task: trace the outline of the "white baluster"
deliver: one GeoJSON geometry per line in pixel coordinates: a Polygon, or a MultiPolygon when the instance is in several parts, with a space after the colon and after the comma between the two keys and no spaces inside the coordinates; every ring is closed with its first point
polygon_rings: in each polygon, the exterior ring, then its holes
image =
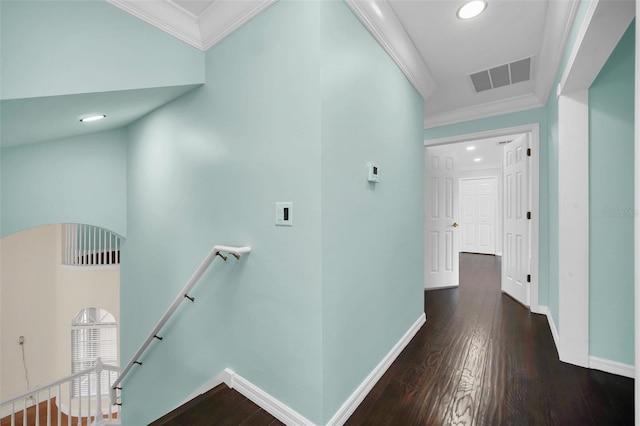
{"type": "Polygon", "coordinates": [[[47,410],[47,426],[51,426],[51,388],[49,388],[48,391],[47,410]]]}
{"type": "Polygon", "coordinates": [[[36,394],[35,399],[35,423],[36,426],[40,426],[39,409],[40,398],[39,394],[40,393],[36,394]]]}
{"type": "Polygon", "coordinates": [[[62,425],[61,414],[62,414],[61,403],[62,394],[61,390],[61,386],[59,383],[58,388],[58,390],[56,398],[57,410],[57,425],[62,425]]]}
{"type": "Polygon", "coordinates": [[[96,364],[95,368],[96,374],[96,399],[97,397],[96,405],[97,403],[95,418],[96,424],[99,418],[101,421],[103,418],[101,399],[101,376],[103,369],[103,365],[102,361],[100,357],[96,358],[96,364]]]}

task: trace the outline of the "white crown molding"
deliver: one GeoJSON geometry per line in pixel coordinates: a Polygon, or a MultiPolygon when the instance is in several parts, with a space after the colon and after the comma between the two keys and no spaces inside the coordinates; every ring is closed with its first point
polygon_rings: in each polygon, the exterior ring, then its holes
{"type": "Polygon", "coordinates": [[[463,122],[521,111],[529,109],[541,107],[545,105],[535,94],[527,94],[515,97],[472,106],[425,117],[424,124],[425,129],[463,122]]]}
{"type": "Polygon", "coordinates": [[[589,5],[585,19],[580,29],[559,85],[557,95],[583,90],[589,88],[633,19],[635,15],[634,2],[630,1],[615,1],[593,0],[589,5]]]}
{"type": "Polygon", "coordinates": [[[374,0],[345,0],[346,3],[362,23],[401,70],[424,99],[428,99],[435,90],[436,85],[430,72],[423,59],[393,10],[388,1],[374,0]]]}
{"type": "Polygon", "coordinates": [[[136,17],[141,20],[150,24],[196,48],[203,50],[200,33],[200,28],[197,21],[192,18],[194,16],[172,2],[166,1],[146,1],[124,0],[105,0],[110,4],[136,17]]]}
{"type": "Polygon", "coordinates": [[[598,370],[614,374],[623,376],[634,379],[635,377],[635,366],[622,363],[597,357],[593,356],[589,356],[589,368],[598,370]]]}
{"type": "Polygon", "coordinates": [[[207,50],[216,44],[250,20],[276,2],[278,0],[259,0],[255,1],[216,1],[200,15],[199,20],[202,38],[202,46],[203,50],[207,50]]]}
{"type": "Polygon", "coordinates": [[[198,49],[205,51],[220,41],[278,0],[226,1],[215,1],[197,17],[193,14],[171,0],[144,1],[132,0],[105,0],[110,4],[148,23],[198,49]]]}
{"type": "Polygon", "coordinates": [[[326,425],[333,426],[342,426],[349,418],[396,359],[420,329],[426,321],[426,316],[423,312],[416,321],[390,351],[364,380],[326,425]]]}
{"type": "Polygon", "coordinates": [[[534,91],[543,104],[546,104],[554,84],[574,23],[576,15],[580,5],[580,0],[572,0],[568,1],[553,1],[548,3],[547,16],[538,60],[536,84],[534,91]]]}

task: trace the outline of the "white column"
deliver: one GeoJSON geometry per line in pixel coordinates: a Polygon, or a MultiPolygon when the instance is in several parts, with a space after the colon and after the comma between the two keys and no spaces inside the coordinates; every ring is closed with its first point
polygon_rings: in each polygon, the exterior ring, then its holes
{"type": "Polygon", "coordinates": [[[560,343],[559,354],[562,361],[585,367],[589,365],[589,156],[589,128],[588,89],[559,96],[559,161],[558,183],[559,198],[558,202],[559,214],[559,332],[560,343]]]}

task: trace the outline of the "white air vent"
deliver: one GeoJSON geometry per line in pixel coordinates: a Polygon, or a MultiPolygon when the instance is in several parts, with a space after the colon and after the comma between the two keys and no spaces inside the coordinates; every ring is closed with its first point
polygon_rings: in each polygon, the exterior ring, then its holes
{"type": "Polygon", "coordinates": [[[498,66],[469,75],[475,89],[476,93],[521,82],[530,80],[531,74],[531,57],[514,62],[498,66]]]}

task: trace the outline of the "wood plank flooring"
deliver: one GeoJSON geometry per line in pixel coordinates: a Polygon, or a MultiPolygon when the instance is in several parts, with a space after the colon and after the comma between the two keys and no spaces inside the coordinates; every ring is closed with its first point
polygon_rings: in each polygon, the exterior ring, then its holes
{"type": "MultiPolygon", "coordinates": [[[[425,292],[426,323],[350,418],[345,425],[438,425],[632,425],[634,413],[633,380],[601,372],[568,365],[559,361],[547,321],[544,316],[533,314],[500,291],[500,258],[486,255],[460,254],[460,288],[425,292]]],[[[153,425],[281,425],[278,421],[238,393],[223,386],[215,389],[157,421],[153,425]]]]}
{"type": "Polygon", "coordinates": [[[425,308],[427,322],[348,421],[348,425],[633,425],[634,407],[632,379],[573,366],[559,361],[547,320],[544,316],[534,314],[500,291],[500,258],[486,255],[460,254],[460,288],[425,292],[425,308]]]}

